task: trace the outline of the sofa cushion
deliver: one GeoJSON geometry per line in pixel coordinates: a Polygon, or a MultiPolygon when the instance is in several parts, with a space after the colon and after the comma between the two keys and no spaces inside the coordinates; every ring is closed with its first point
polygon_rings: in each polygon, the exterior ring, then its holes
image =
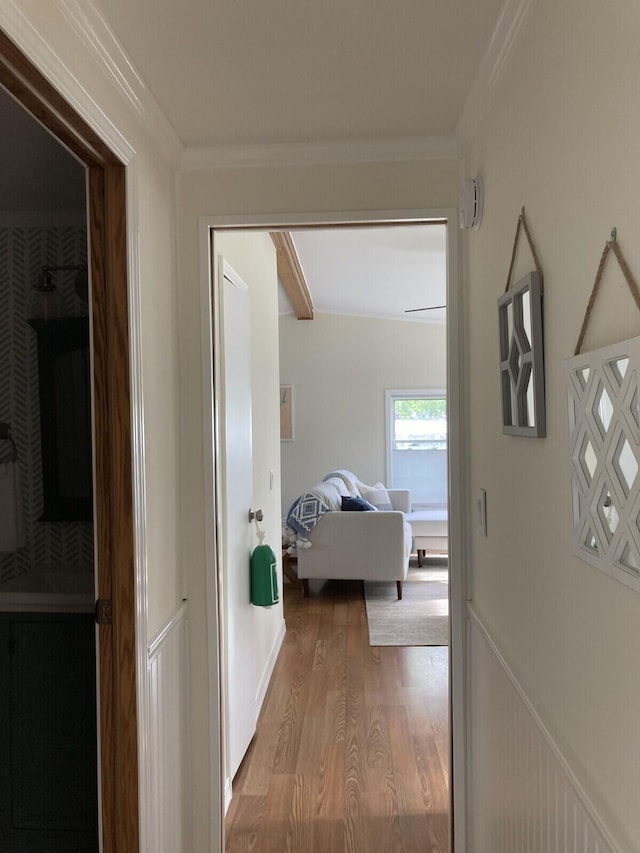
{"type": "Polygon", "coordinates": [[[363,498],[351,496],[342,496],[341,507],[342,511],[377,511],[377,508],[363,498]]]}
{"type": "Polygon", "coordinates": [[[381,511],[389,511],[393,510],[392,502],[385,486],[380,482],[372,486],[366,486],[361,483],[360,490],[363,498],[381,511]]]}

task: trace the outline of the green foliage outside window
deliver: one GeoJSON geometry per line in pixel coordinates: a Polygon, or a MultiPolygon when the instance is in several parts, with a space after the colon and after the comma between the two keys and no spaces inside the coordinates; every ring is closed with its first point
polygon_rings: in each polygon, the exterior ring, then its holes
{"type": "Polygon", "coordinates": [[[398,399],[394,400],[394,417],[399,420],[418,419],[422,420],[441,419],[446,419],[446,399],[426,399],[398,399]]]}

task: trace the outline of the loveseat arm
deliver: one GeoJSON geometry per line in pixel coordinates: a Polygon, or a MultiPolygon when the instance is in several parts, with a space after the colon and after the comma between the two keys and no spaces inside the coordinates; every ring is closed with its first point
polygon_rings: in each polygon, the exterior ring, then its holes
{"type": "Polygon", "coordinates": [[[411,512],[411,503],[410,490],[404,489],[387,489],[393,509],[399,511],[406,513],[411,512]]]}

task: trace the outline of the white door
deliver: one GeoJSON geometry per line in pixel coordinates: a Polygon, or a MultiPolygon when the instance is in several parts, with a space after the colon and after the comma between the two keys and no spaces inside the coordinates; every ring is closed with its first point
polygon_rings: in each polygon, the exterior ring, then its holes
{"type": "Polygon", "coordinates": [[[220,256],[218,271],[221,353],[220,423],[221,433],[221,458],[222,583],[224,607],[223,628],[225,645],[227,700],[226,746],[227,782],[232,781],[254,733],[256,725],[256,676],[254,656],[254,615],[250,601],[250,555],[252,544],[252,526],[249,522],[249,511],[252,507],[253,487],[251,409],[250,332],[249,294],[247,286],[220,256]]]}

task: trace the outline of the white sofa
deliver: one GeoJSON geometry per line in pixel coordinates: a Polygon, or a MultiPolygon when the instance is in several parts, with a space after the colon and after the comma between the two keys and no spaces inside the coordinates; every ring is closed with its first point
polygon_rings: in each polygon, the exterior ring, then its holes
{"type": "Polygon", "coordinates": [[[333,579],[358,579],[396,582],[398,598],[402,598],[402,582],[406,579],[412,544],[412,531],[403,514],[411,510],[409,490],[386,490],[392,509],[356,512],[340,510],[342,496],[370,498],[376,489],[363,483],[350,471],[340,470],[327,475],[322,483],[312,488],[309,493],[320,495],[330,509],[321,516],[313,528],[299,541],[297,550],[298,576],[303,582],[304,595],[308,594],[308,580],[312,578],[333,579]],[[306,539],[310,545],[303,548],[306,539]]]}

